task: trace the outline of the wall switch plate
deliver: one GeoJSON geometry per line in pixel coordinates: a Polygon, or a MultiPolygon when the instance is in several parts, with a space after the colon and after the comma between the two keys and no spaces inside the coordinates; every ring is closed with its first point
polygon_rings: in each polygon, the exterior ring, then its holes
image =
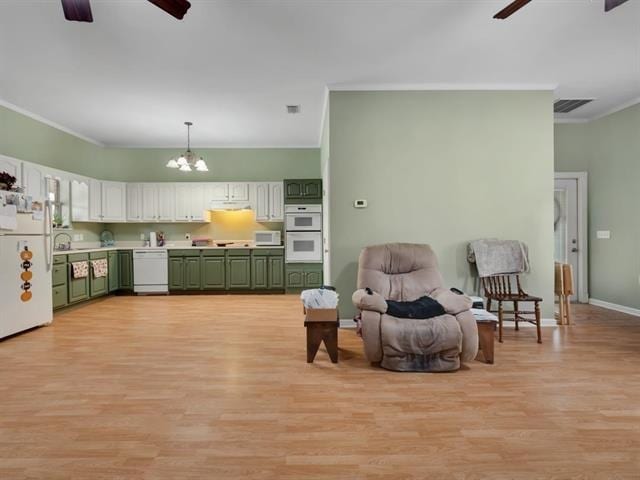
{"type": "Polygon", "coordinates": [[[366,199],[358,199],[354,201],[354,208],[366,208],[368,204],[366,199]]]}
{"type": "Polygon", "coordinates": [[[610,231],[606,230],[607,231],[603,230],[602,231],[598,230],[596,235],[597,239],[610,239],[610,231]]]}
{"type": "Polygon", "coordinates": [[[140,235],[140,240],[144,240],[143,241],[145,240],[145,235],[146,234],[142,233],[140,235]]]}
{"type": "Polygon", "coordinates": [[[185,235],[185,239],[187,240],[191,240],[191,235],[190,233],[186,233],[185,235]]]}

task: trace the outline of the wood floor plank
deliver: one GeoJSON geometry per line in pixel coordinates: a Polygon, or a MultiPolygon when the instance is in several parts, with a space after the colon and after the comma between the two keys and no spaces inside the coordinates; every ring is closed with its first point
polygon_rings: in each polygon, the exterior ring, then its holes
{"type": "Polygon", "coordinates": [[[291,295],[112,297],[56,314],[53,325],[0,341],[0,479],[89,479],[299,479],[416,478],[481,479],[575,478],[580,479],[640,478],[640,319],[589,306],[575,307],[575,326],[543,328],[543,344],[535,343],[535,329],[504,329],[504,344],[496,344],[495,365],[473,362],[454,374],[393,373],[371,367],[364,359],[360,340],[351,329],[339,332],[340,363],[332,365],[323,345],[313,364],[306,364],[306,343],[299,297],[291,295]]]}

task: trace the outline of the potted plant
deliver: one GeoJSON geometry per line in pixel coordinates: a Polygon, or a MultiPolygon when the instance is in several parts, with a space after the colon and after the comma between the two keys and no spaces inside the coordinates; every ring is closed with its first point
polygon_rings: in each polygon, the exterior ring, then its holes
{"type": "Polygon", "coordinates": [[[16,178],[5,171],[1,172],[0,173],[0,190],[11,190],[14,185],[16,182],[16,178]]]}

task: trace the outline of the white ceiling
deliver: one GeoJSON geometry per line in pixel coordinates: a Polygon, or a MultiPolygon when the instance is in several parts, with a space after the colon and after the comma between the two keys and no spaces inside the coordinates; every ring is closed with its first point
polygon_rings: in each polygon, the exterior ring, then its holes
{"type": "Polygon", "coordinates": [[[509,0],[191,0],[192,6],[182,23],[144,0],[92,0],[94,24],[65,22],[58,0],[0,0],[0,99],[103,144],[122,146],[183,146],[185,134],[182,122],[189,119],[195,123],[192,135],[194,146],[318,146],[326,88],[555,88],[557,98],[597,98],[595,102],[563,117],[574,119],[595,118],[640,98],[640,0],[632,0],[605,15],[602,0],[535,0],[506,21],[491,19],[509,0]],[[301,104],[301,115],[285,114],[285,104],[301,104]]]}

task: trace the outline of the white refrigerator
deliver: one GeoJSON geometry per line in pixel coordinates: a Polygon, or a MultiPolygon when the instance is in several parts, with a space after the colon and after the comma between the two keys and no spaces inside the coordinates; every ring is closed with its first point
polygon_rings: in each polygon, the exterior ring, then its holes
{"type": "MultiPolygon", "coordinates": [[[[34,327],[50,323],[52,319],[52,281],[51,272],[53,253],[51,210],[49,204],[45,202],[41,214],[17,213],[14,228],[0,228],[0,339],[34,327]]],[[[0,194],[0,204],[5,215],[12,212],[3,206],[4,199],[0,194]]],[[[6,220],[3,225],[8,226],[6,220]]]]}

